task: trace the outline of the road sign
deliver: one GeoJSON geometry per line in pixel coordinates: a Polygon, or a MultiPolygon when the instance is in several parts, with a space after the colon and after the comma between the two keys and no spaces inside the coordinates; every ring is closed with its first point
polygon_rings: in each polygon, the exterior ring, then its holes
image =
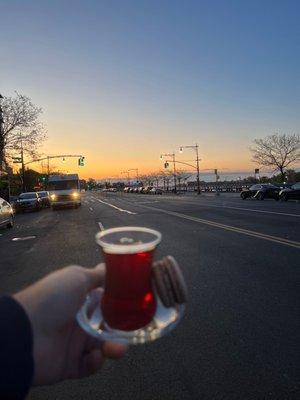
{"type": "Polygon", "coordinates": [[[22,163],[21,159],[20,161],[13,161],[13,163],[22,163]]]}
{"type": "Polygon", "coordinates": [[[259,169],[255,169],[255,174],[259,174],[259,169]]]}

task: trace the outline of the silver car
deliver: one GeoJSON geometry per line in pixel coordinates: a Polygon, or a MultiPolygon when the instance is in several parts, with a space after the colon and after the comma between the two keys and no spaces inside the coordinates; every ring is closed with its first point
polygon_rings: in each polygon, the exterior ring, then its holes
{"type": "Polygon", "coordinates": [[[12,229],[14,221],[13,214],[13,210],[10,204],[2,198],[0,198],[0,226],[5,226],[12,229]]]}

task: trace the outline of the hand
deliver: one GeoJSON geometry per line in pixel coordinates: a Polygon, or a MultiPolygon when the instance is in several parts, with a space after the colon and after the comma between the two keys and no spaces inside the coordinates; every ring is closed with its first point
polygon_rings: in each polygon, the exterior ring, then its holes
{"type": "Polygon", "coordinates": [[[104,280],[105,270],[104,263],[93,269],[87,269],[76,266],[67,267],[51,274],[13,296],[25,309],[32,325],[34,341],[34,353],[35,371],[33,384],[37,385],[54,383],[66,379],[82,378],[95,372],[103,365],[105,357],[117,359],[123,356],[127,349],[126,345],[109,342],[102,342],[87,335],[79,326],[76,320],[76,315],[89,291],[102,285],[104,280]]]}

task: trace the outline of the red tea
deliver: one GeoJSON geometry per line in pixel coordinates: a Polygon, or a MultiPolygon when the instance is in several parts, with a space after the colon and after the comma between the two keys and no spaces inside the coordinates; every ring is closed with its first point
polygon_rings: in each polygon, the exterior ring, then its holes
{"type": "Polygon", "coordinates": [[[151,281],[153,251],[148,252],[143,252],[132,254],[110,254],[104,253],[106,265],[106,271],[105,290],[101,305],[104,318],[109,327],[121,330],[130,331],[138,329],[150,323],[156,311],[156,304],[151,281]]]}

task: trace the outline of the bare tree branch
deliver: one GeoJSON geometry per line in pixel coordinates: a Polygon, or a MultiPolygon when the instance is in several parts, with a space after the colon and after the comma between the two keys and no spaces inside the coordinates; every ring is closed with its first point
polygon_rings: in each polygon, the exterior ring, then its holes
{"type": "Polygon", "coordinates": [[[1,134],[2,136],[0,142],[2,145],[0,151],[5,161],[8,162],[13,154],[21,152],[21,136],[24,154],[35,158],[38,154],[38,148],[46,138],[45,128],[39,119],[42,113],[42,109],[32,103],[31,99],[27,96],[17,93],[15,97],[4,97],[2,104],[3,114],[3,130],[1,134]]]}
{"type": "Polygon", "coordinates": [[[260,165],[272,167],[274,168],[274,171],[279,170],[281,173],[282,177],[284,177],[284,170],[290,165],[296,163],[300,161],[300,136],[296,134],[289,135],[283,134],[274,134],[262,139],[254,139],[254,146],[249,149],[252,153],[252,161],[260,165]]]}

